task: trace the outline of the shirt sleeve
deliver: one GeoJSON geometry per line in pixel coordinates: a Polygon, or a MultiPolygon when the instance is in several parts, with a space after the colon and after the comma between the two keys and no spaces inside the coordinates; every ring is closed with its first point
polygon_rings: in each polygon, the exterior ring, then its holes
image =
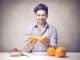
{"type": "Polygon", "coordinates": [[[57,32],[56,28],[52,27],[51,30],[51,35],[50,42],[50,46],[57,47],[57,32]]]}
{"type": "Polygon", "coordinates": [[[28,27],[26,30],[25,34],[25,38],[24,45],[26,45],[30,36],[32,35],[32,27],[28,27]]]}

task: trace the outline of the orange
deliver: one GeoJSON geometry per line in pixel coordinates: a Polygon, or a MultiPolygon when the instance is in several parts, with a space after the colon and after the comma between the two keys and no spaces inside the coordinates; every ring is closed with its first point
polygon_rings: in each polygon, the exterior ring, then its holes
{"type": "Polygon", "coordinates": [[[38,37],[36,36],[31,36],[30,39],[33,40],[38,40],[42,41],[47,39],[47,37],[43,35],[43,36],[38,37]]]}
{"type": "Polygon", "coordinates": [[[53,47],[49,47],[47,50],[48,55],[50,56],[54,56],[55,54],[55,48],[53,47]]]}
{"type": "Polygon", "coordinates": [[[58,47],[55,52],[55,56],[58,57],[65,57],[66,53],[66,49],[63,47],[58,47]]]}
{"type": "Polygon", "coordinates": [[[42,41],[47,39],[47,37],[43,35],[44,36],[41,36],[39,40],[42,41]]]}
{"type": "Polygon", "coordinates": [[[31,36],[30,39],[33,40],[37,40],[37,37],[35,36],[31,36]]]}

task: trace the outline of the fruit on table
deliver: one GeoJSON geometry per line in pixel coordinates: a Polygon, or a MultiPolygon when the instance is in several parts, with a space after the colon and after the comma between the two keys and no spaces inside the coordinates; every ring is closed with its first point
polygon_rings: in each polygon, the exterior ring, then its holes
{"type": "Polygon", "coordinates": [[[13,56],[19,56],[20,55],[19,50],[18,48],[12,48],[11,51],[10,55],[13,56]]]}
{"type": "Polygon", "coordinates": [[[49,47],[47,50],[47,54],[50,56],[54,56],[55,54],[55,48],[53,47],[49,47]]]}
{"type": "Polygon", "coordinates": [[[66,53],[66,49],[63,47],[58,47],[55,52],[55,56],[58,57],[65,57],[66,53]]]}
{"type": "Polygon", "coordinates": [[[14,52],[18,52],[20,50],[17,48],[12,48],[12,50],[10,51],[14,52]]]}
{"type": "Polygon", "coordinates": [[[58,47],[56,48],[52,47],[48,47],[47,52],[48,55],[51,56],[55,56],[61,58],[66,56],[66,49],[63,47],[58,47]]]}
{"type": "Polygon", "coordinates": [[[24,55],[20,49],[18,48],[12,48],[11,51],[10,55],[13,56],[23,56],[24,55]]]}

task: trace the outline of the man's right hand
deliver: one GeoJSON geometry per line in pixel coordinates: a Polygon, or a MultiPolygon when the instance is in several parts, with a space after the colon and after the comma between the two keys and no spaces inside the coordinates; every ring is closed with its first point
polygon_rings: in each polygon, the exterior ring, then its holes
{"type": "Polygon", "coordinates": [[[26,52],[30,52],[36,43],[38,41],[36,40],[29,39],[27,44],[24,48],[24,49],[26,52]]]}
{"type": "Polygon", "coordinates": [[[29,39],[29,41],[28,39],[29,43],[34,45],[35,44],[37,40],[35,40],[29,39]]]}

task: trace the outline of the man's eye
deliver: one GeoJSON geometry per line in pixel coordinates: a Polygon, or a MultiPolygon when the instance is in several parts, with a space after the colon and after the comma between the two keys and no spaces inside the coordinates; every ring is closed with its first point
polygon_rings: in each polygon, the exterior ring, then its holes
{"type": "Polygon", "coordinates": [[[36,15],[39,16],[41,15],[36,15]]]}
{"type": "Polygon", "coordinates": [[[39,16],[46,16],[44,15],[36,15],[39,16]]]}
{"type": "Polygon", "coordinates": [[[46,15],[41,15],[44,16],[46,15]]]}

